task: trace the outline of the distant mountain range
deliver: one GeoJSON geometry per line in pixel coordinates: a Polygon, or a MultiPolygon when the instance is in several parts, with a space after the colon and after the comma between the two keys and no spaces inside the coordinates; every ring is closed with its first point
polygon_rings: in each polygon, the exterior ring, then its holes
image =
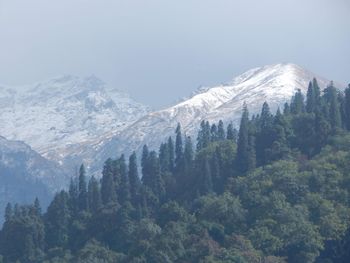
{"type": "Polygon", "coordinates": [[[10,141],[0,136],[0,222],[3,222],[3,216],[4,208],[8,202],[17,203],[32,203],[37,196],[44,207],[49,204],[53,193],[66,185],[69,180],[68,176],[57,163],[47,160],[24,143],[17,141],[10,141]]]}
{"type": "Polygon", "coordinates": [[[309,81],[316,77],[321,88],[325,88],[329,81],[294,64],[276,64],[252,69],[240,75],[227,84],[214,87],[202,88],[186,99],[173,106],[162,110],[151,112],[150,108],[134,101],[126,94],[107,86],[100,80],[93,76],[82,79],[74,76],[64,76],[31,85],[19,87],[0,86],[0,133],[1,137],[0,142],[0,199],[12,201],[27,201],[33,197],[35,190],[26,198],[17,198],[16,194],[21,195],[21,189],[25,192],[42,187],[51,193],[66,185],[70,176],[74,176],[78,166],[84,161],[91,173],[99,173],[105,160],[110,157],[116,157],[122,153],[129,154],[134,150],[139,152],[145,143],[152,149],[157,149],[161,143],[173,134],[178,123],[182,124],[183,132],[195,138],[201,120],[217,122],[221,119],[227,124],[231,122],[238,127],[243,103],[247,103],[250,113],[255,114],[259,112],[263,103],[267,101],[274,112],[291,98],[298,89],[305,93],[307,89],[309,81]],[[10,139],[24,142],[14,142],[10,139]]]}
{"type": "Polygon", "coordinates": [[[69,172],[75,169],[77,164],[85,160],[89,152],[93,152],[100,142],[108,139],[150,111],[148,107],[134,101],[128,95],[117,90],[106,86],[102,81],[93,76],[82,79],[74,76],[64,76],[30,85],[18,87],[12,87],[0,86],[0,135],[8,139],[24,141],[43,156],[60,164],[69,172]]]}

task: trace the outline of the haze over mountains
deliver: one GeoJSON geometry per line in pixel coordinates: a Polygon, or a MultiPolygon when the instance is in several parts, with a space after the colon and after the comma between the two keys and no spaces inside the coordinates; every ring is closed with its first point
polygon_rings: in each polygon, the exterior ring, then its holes
{"type": "MultiPolygon", "coordinates": [[[[161,143],[174,134],[178,122],[182,125],[183,131],[194,139],[201,120],[217,122],[221,119],[226,125],[231,121],[236,127],[239,123],[243,102],[247,103],[250,113],[255,114],[259,112],[263,103],[267,100],[273,112],[291,98],[299,88],[305,93],[307,89],[309,81],[316,77],[321,88],[325,88],[329,81],[293,64],[276,64],[252,69],[235,78],[227,84],[209,88],[203,88],[189,98],[171,107],[153,112],[148,107],[134,101],[127,95],[107,86],[100,80],[94,76],[82,79],[74,76],[65,76],[23,87],[8,87],[0,86],[0,135],[4,137],[0,141],[6,148],[23,149],[20,154],[11,155],[13,159],[10,163],[5,150],[0,160],[1,184],[5,177],[13,174],[19,181],[33,178],[45,186],[50,193],[66,185],[70,176],[74,176],[78,166],[84,161],[91,173],[99,174],[105,160],[110,157],[116,157],[122,153],[130,154],[132,150],[140,150],[145,143],[152,149],[157,149],[161,143]],[[32,166],[23,164],[29,162],[34,163],[33,158],[47,164],[47,171],[32,170],[32,166]],[[33,150],[19,142],[11,142],[7,140],[20,140],[31,146],[33,150]]],[[[17,200],[13,196],[3,195],[11,201],[17,200]]]]}
{"type": "MultiPolygon", "coordinates": [[[[221,119],[226,125],[230,122],[237,127],[240,120],[243,103],[246,102],[251,114],[255,114],[260,112],[262,104],[267,100],[273,113],[278,107],[282,107],[285,102],[289,101],[299,88],[304,94],[307,89],[309,81],[316,77],[322,90],[330,81],[294,64],[276,64],[257,68],[251,69],[235,78],[229,84],[208,88],[203,88],[191,97],[169,108],[155,112],[151,112],[120,132],[104,145],[97,153],[97,160],[104,160],[109,157],[115,157],[122,153],[129,153],[133,149],[140,151],[144,144],[147,144],[150,148],[157,149],[160,143],[166,140],[168,136],[173,136],[177,123],[180,123],[184,132],[195,139],[199,125],[202,120],[207,120],[210,122],[217,122],[221,119]]],[[[99,167],[103,164],[98,163],[99,167]]]]}
{"type": "Polygon", "coordinates": [[[1,123],[0,134],[8,139],[24,141],[45,157],[60,163],[66,168],[71,159],[73,164],[81,162],[81,154],[86,152],[101,141],[105,140],[137,119],[149,112],[149,108],[133,100],[126,94],[108,87],[100,80],[93,76],[82,79],[75,76],[63,76],[50,80],[21,87],[6,87],[0,86],[0,119],[1,123]]]}
{"type": "Polygon", "coordinates": [[[66,185],[70,178],[57,163],[46,159],[36,152],[29,146],[22,142],[8,140],[1,136],[0,137],[0,222],[3,222],[3,216],[4,208],[8,202],[19,203],[32,203],[37,196],[41,201],[44,208],[49,204],[53,193],[57,191],[66,185]]]}

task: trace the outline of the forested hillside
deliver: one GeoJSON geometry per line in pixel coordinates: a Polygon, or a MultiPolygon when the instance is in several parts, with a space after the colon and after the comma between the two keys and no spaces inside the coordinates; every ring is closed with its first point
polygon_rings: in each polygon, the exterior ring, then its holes
{"type": "Polygon", "coordinates": [[[158,152],[150,150],[144,145],[142,156],[137,157],[135,153],[128,158],[123,155],[116,159],[109,159],[104,163],[102,179],[87,178],[84,166],[81,166],[78,180],[72,179],[69,190],[57,193],[46,212],[42,213],[38,199],[30,206],[8,205],[5,212],[5,222],[0,233],[0,261],[7,262],[164,262],[303,263],[345,263],[350,259],[350,86],[342,93],[331,84],[321,92],[315,78],[310,84],[305,98],[299,90],[285,107],[272,114],[267,103],[263,104],[260,115],[249,116],[248,105],[244,105],[238,132],[231,124],[202,122],[196,141],[184,135],[179,124],[173,137],[162,144],[158,152]]]}

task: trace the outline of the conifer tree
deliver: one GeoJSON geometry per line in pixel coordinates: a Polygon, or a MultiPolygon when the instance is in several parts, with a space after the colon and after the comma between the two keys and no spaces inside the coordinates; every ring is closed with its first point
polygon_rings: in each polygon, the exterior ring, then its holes
{"type": "Polygon", "coordinates": [[[247,171],[250,171],[256,168],[257,165],[256,160],[256,149],[255,142],[256,140],[254,135],[253,134],[249,134],[248,141],[248,148],[247,165],[247,171]]]}
{"type": "Polygon", "coordinates": [[[175,167],[177,172],[180,172],[183,167],[183,144],[182,137],[181,126],[182,125],[178,124],[176,129],[176,133],[175,152],[175,167]]]}
{"type": "Polygon", "coordinates": [[[312,83],[314,94],[316,106],[317,106],[318,103],[320,103],[320,99],[321,95],[320,87],[319,86],[316,78],[313,78],[313,82],[312,83]]]}
{"type": "Polygon", "coordinates": [[[34,209],[35,214],[39,217],[41,216],[42,212],[42,211],[39,199],[36,197],[34,201],[33,207],[34,209]]]}
{"type": "Polygon", "coordinates": [[[119,194],[119,200],[121,204],[124,204],[126,202],[130,201],[130,186],[129,179],[128,175],[127,168],[124,155],[122,154],[118,161],[119,163],[121,180],[120,182],[120,186],[118,190],[119,194]]]}
{"type": "Polygon", "coordinates": [[[146,178],[148,174],[148,169],[147,165],[148,163],[149,151],[147,145],[145,145],[143,146],[141,162],[142,172],[142,179],[143,181],[145,176],[146,178]]]}
{"type": "Polygon", "coordinates": [[[165,193],[165,187],[163,179],[161,175],[160,170],[159,157],[158,159],[157,154],[155,151],[151,151],[149,155],[149,161],[148,159],[149,165],[149,172],[150,170],[149,178],[145,178],[148,179],[144,181],[144,184],[149,187],[158,198],[160,200],[164,199],[165,193]]]}
{"type": "Polygon", "coordinates": [[[313,86],[311,81],[310,80],[308,87],[306,99],[306,110],[309,114],[310,113],[314,112],[316,104],[316,100],[314,91],[313,86]]]}
{"type": "Polygon", "coordinates": [[[265,151],[266,157],[268,161],[273,161],[283,159],[289,155],[290,151],[287,138],[287,137],[291,137],[292,131],[290,125],[286,120],[286,116],[281,113],[279,107],[274,118],[273,124],[271,132],[272,134],[273,142],[270,148],[265,151]]]}
{"type": "Polygon", "coordinates": [[[222,157],[218,146],[216,148],[210,163],[211,170],[211,174],[213,186],[213,190],[217,193],[221,193],[223,191],[224,185],[223,187],[224,181],[224,179],[222,174],[222,163],[221,165],[222,157]]]}
{"type": "Polygon", "coordinates": [[[203,174],[202,185],[202,194],[208,194],[212,192],[213,190],[213,182],[212,177],[209,160],[206,157],[204,161],[204,166],[201,170],[203,174]]]}
{"type": "Polygon", "coordinates": [[[46,213],[45,217],[46,227],[46,243],[49,248],[60,247],[66,247],[68,243],[69,239],[69,224],[71,217],[69,210],[69,204],[68,206],[69,197],[65,191],[61,191],[60,193],[56,194],[53,200],[49,206],[46,213]]]}
{"type": "Polygon", "coordinates": [[[12,219],[13,215],[13,211],[11,203],[7,203],[5,210],[5,221],[8,221],[12,219]]]}
{"type": "MultiPolygon", "coordinates": [[[[272,126],[273,124],[273,117],[270,111],[269,105],[268,105],[266,101],[263,105],[261,113],[259,120],[259,131],[257,135],[256,142],[256,152],[257,157],[256,157],[258,165],[260,166],[265,164],[269,161],[267,157],[266,152],[272,145],[274,139],[273,136],[272,126]]],[[[250,151],[253,151],[255,148],[255,146],[252,145],[255,144],[255,140],[254,138],[250,138],[250,142],[251,146],[250,147],[250,151]]],[[[251,160],[252,162],[254,158],[254,152],[251,152],[251,160]]],[[[255,166],[253,161],[253,164],[249,166],[253,167],[255,166]]]]}
{"type": "Polygon", "coordinates": [[[260,129],[262,130],[269,129],[271,126],[273,121],[273,117],[270,111],[270,110],[269,106],[267,102],[264,102],[261,113],[260,118],[260,129]]]}
{"type": "Polygon", "coordinates": [[[225,135],[226,137],[225,133],[224,124],[222,120],[220,120],[218,126],[218,140],[223,141],[221,140],[225,140],[225,135]]]}
{"type": "Polygon", "coordinates": [[[173,172],[174,171],[175,161],[175,157],[174,144],[171,136],[170,138],[169,136],[167,144],[169,146],[167,146],[169,154],[169,171],[173,172]]]}
{"type": "Polygon", "coordinates": [[[344,108],[345,116],[345,126],[348,131],[350,131],[350,83],[347,88],[345,90],[345,97],[344,108]]]}
{"type": "MultiPolygon", "coordinates": [[[[211,134],[211,130],[209,122],[203,120],[200,125],[200,129],[198,133],[197,140],[197,151],[199,151],[204,148],[208,146],[212,138],[211,134]]],[[[216,133],[216,127],[217,126],[213,127],[213,133],[216,133]]],[[[217,136],[215,134],[213,138],[217,136]]]]}
{"type": "Polygon", "coordinates": [[[194,157],[193,146],[192,141],[190,136],[187,136],[185,140],[184,158],[184,169],[185,175],[188,175],[192,170],[192,165],[194,157]]]}
{"type": "Polygon", "coordinates": [[[78,183],[76,182],[76,178],[71,178],[69,188],[69,207],[72,214],[76,214],[78,212],[79,206],[78,202],[79,192],[78,183]]]}
{"type": "Polygon", "coordinates": [[[340,105],[338,99],[338,94],[336,89],[333,85],[332,81],[329,86],[325,89],[325,96],[329,103],[329,119],[331,126],[333,130],[334,131],[342,126],[341,123],[340,105]]]}
{"type": "Polygon", "coordinates": [[[304,98],[303,93],[302,95],[300,88],[295,94],[291,101],[290,108],[291,113],[295,114],[299,114],[304,112],[305,111],[304,98]]]}
{"type": "Polygon", "coordinates": [[[131,156],[129,158],[129,172],[130,190],[131,198],[133,205],[136,205],[138,201],[138,195],[140,190],[141,184],[141,182],[138,174],[137,161],[136,153],[134,151],[131,156]]]}
{"type": "Polygon", "coordinates": [[[309,84],[307,92],[306,107],[306,111],[309,113],[316,112],[320,107],[320,89],[316,79],[314,78],[312,82],[309,82],[309,84]]]}
{"type": "Polygon", "coordinates": [[[162,143],[159,150],[159,155],[160,165],[162,173],[169,172],[170,170],[170,156],[168,148],[168,144],[166,143],[162,143]]]}
{"type": "Polygon", "coordinates": [[[86,181],[85,168],[83,164],[80,166],[79,173],[79,179],[78,192],[79,190],[78,197],[78,206],[80,211],[87,210],[88,208],[87,186],[86,181]]]}
{"type": "Polygon", "coordinates": [[[288,115],[290,114],[290,107],[288,103],[286,102],[284,105],[283,114],[287,116],[288,115]]]}
{"type": "Polygon", "coordinates": [[[197,144],[196,148],[197,152],[204,148],[204,138],[205,126],[205,122],[203,119],[200,124],[200,128],[198,132],[197,139],[197,144]]]}
{"type": "Polygon", "coordinates": [[[226,138],[227,140],[231,140],[235,142],[237,141],[238,137],[238,133],[236,129],[232,127],[234,126],[233,125],[231,122],[227,127],[227,133],[226,138]]]}
{"type": "Polygon", "coordinates": [[[103,169],[101,183],[101,195],[102,201],[104,205],[117,202],[116,188],[113,176],[112,167],[112,163],[113,163],[112,159],[109,158],[105,163],[103,169]]]}
{"type": "Polygon", "coordinates": [[[89,208],[92,213],[97,213],[102,206],[102,201],[100,189],[98,181],[96,180],[94,176],[93,175],[89,181],[88,188],[88,198],[89,208]]]}
{"type": "Polygon", "coordinates": [[[241,119],[239,132],[237,146],[236,166],[237,170],[241,173],[248,171],[249,165],[249,115],[248,110],[246,104],[244,104],[243,109],[243,111],[241,119]]]}
{"type": "Polygon", "coordinates": [[[316,133],[314,137],[315,143],[315,149],[313,154],[316,154],[320,152],[322,147],[326,144],[328,138],[331,132],[331,128],[329,122],[327,122],[323,115],[321,113],[317,112],[316,111],[315,120],[315,133],[316,133]]]}
{"type": "MultiPolygon", "coordinates": [[[[205,123],[203,137],[203,148],[208,147],[208,146],[211,141],[211,129],[210,124],[207,120],[205,123]]],[[[214,127],[214,131],[213,131],[215,135],[216,131],[217,130],[216,128],[216,124],[214,127]]],[[[214,137],[216,136],[214,135],[214,137]]]]}
{"type": "Polygon", "coordinates": [[[218,139],[218,129],[215,123],[213,124],[212,125],[210,129],[210,141],[213,142],[217,141],[218,139]]]}

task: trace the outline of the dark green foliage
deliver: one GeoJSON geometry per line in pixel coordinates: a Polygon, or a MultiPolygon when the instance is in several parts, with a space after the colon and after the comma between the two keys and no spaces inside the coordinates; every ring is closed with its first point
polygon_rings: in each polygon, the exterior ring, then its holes
{"type": "Polygon", "coordinates": [[[230,123],[227,128],[227,137],[226,135],[227,140],[231,140],[236,142],[237,141],[238,133],[236,129],[234,129],[232,123],[230,123]]]}
{"type": "Polygon", "coordinates": [[[306,105],[306,111],[309,113],[314,113],[319,112],[319,110],[321,106],[320,88],[319,87],[316,79],[314,78],[312,82],[310,82],[308,88],[307,92],[306,105]]]}
{"type": "Polygon", "coordinates": [[[269,161],[269,155],[267,154],[267,150],[271,148],[273,143],[276,139],[274,136],[273,124],[274,120],[272,115],[270,111],[269,105],[265,102],[263,105],[261,113],[259,120],[259,132],[256,139],[256,157],[258,166],[267,164],[269,161]]]}
{"type": "Polygon", "coordinates": [[[136,154],[132,154],[127,165],[123,155],[117,159],[108,159],[104,165],[100,182],[93,177],[89,180],[87,188],[84,166],[80,170],[79,175],[72,179],[68,192],[62,191],[56,194],[46,212],[42,214],[38,198],[33,205],[25,206],[7,204],[5,215],[5,222],[0,234],[0,262],[123,262],[214,262],[257,263],[323,263],[327,262],[344,263],[349,261],[350,235],[350,135],[348,129],[350,86],[345,92],[345,97],[331,85],[321,94],[315,78],[309,85],[306,104],[300,91],[295,94],[290,105],[286,104],[283,113],[278,109],[275,115],[271,114],[268,103],[264,103],[261,113],[249,119],[248,110],[244,105],[238,137],[232,124],[228,124],[226,134],[223,122],[213,124],[203,121],[199,130],[196,153],[194,152],[191,138],[182,134],[180,124],[176,130],[175,147],[171,138],[161,145],[158,153],[144,146],[141,159],[142,179],[139,178],[136,154]]]}
{"type": "Polygon", "coordinates": [[[56,195],[48,208],[45,216],[46,228],[47,233],[46,236],[46,243],[49,248],[57,247],[61,247],[65,248],[68,244],[69,234],[69,226],[71,215],[69,208],[69,197],[67,193],[62,191],[56,195]]]}
{"type": "Polygon", "coordinates": [[[138,201],[138,196],[140,191],[141,183],[140,178],[138,173],[137,160],[136,154],[134,151],[133,153],[129,158],[129,167],[128,171],[129,175],[130,187],[131,200],[134,205],[137,205],[139,200],[138,201]]]}
{"type": "Polygon", "coordinates": [[[211,193],[213,190],[213,183],[211,171],[208,159],[204,159],[204,161],[200,170],[202,174],[199,177],[201,181],[201,184],[200,191],[203,195],[211,193]]]}
{"type": "Polygon", "coordinates": [[[45,234],[45,228],[41,216],[37,212],[37,208],[33,205],[28,206],[23,206],[17,209],[17,215],[13,216],[6,220],[1,231],[0,250],[2,255],[4,255],[3,260],[5,262],[16,262],[16,261],[32,263],[39,262],[44,258],[45,234]]]}
{"type": "Polygon", "coordinates": [[[103,204],[106,205],[110,203],[114,203],[117,202],[116,186],[115,183],[113,176],[113,172],[112,167],[113,163],[112,159],[108,159],[105,163],[103,169],[101,183],[101,196],[103,204]]]}
{"type": "Polygon", "coordinates": [[[119,196],[119,202],[122,204],[126,202],[129,202],[131,197],[130,190],[130,186],[129,177],[126,164],[124,155],[123,155],[119,158],[118,162],[119,164],[120,182],[119,188],[117,188],[117,192],[119,196]]]}
{"type": "Polygon", "coordinates": [[[95,178],[96,177],[92,177],[89,181],[88,188],[88,200],[89,208],[92,213],[97,213],[102,206],[102,201],[99,183],[98,182],[95,178]]]}
{"type": "Polygon", "coordinates": [[[210,129],[210,141],[213,142],[218,140],[218,129],[215,123],[213,124],[212,125],[210,129]]]}
{"type": "Polygon", "coordinates": [[[236,165],[238,172],[243,173],[247,172],[249,169],[254,168],[254,160],[255,156],[253,146],[254,142],[255,143],[254,139],[250,133],[249,129],[250,129],[249,119],[249,115],[248,110],[246,105],[244,105],[241,119],[239,132],[238,137],[237,148],[236,165]]]}
{"type": "Polygon", "coordinates": [[[334,87],[332,81],[324,91],[324,92],[325,103],[327,103],[327,109],[329,109],[329,113],[328,118],[329,116],[329,121],[333,130],[334,131],[342,126],[341,119],[340,106],[338,92],[336,88],[334,87]]]}
{"type": "Polygon", "coordinates": [[[222,120],[220,120],[218,125],[218,129],[217,136],[218,140],[222,141],[225,140],[226,135],[225,133],[224,124],[222,120]]]}
{"type": "Polygon", "coordinates": [[[145,145],[143,146],[141,162],[142,172],[142,180],[145,180],[145,177],[146,179],[149,173],[147,164],[148,164],[149,151],[147,145],[145,145]]]}
{"type": "Polygon", "coordinates": [[[175,162],[175,154],[174,145],[173,141],[171,137],[169,137],[167,144],[167,148],[169,155],[169,170],[172,172],[174,172],[175,162]]]}
{"type": "Polygon", "coordinates": [[[184,162],[183,155],[183,141],[181,129],[181,125],[179,123],[176,129],[176,133],[175,150],[175,167],[177,172],[181,172],[181,167],[183,167],[183,160],[184,162]]]}
{"type": "Polygon", "coordinates": [[[78,197],[78,204],[79,210],[87,210],[88,208],[88,203],[87,186],[86,181],[85,168],[83,164],[82,164],[79,170],[79,179],[78,192],[79,190],[78,197]]]}
{"type": "Polygon", "coordinates": [[[305,112],[304,98],[303,94],[302,94],[300,89],[296,92],[290,104],[290,112],[294,114],[299,114],[305,112]]]}
{"type": "Polygon", "coordinates": [[[350,83],[347,88],[345,90],[345,101],[344,105],[345,121],[344,119],[346,129],[349,131],[350,131],[350,83]]]}
{"type": "Polygon", "coordinates": [[[78,184],[76,180],[76,178],[71,178],[70,184],[69,187],[69,200],[68,202],[71,213],[75,214],[78,212],[79,206],[78,199],[79,195],[79,191],[78,184]]]}
{"type": "Polygon", "coordinates": [[[290,109],[290,105],[286,102],[284,105],[283,113],[286,117],[287,116],[291,113],[290,109]]]}
{"type": "Polygon", "coordinates": [[[13,215],[13,211],[11,203],[8,203],[5,209],[5,221],[10,221],[8,220],[12,219],[13,215]]]}
{"type": "Polygon", "coordinates": [[[212,130],[211,130],[209,122],[203,120],[200,125],[200,129],[198,133],[197,140],[197,151],[199,151],[204,148],[208,146],[210,142],[216,138],[217,134],[217,129],[216,125],[214,126],[212,126],[212,130]]]}
{"type": "Polygon", "coordinates": [[[188,176],[192,172],[193,166],[194,154],[193,150],[193,146],[192,142],[191,137],[187,136],[185,140],[184,159],[184,174],[188,176]]]}

